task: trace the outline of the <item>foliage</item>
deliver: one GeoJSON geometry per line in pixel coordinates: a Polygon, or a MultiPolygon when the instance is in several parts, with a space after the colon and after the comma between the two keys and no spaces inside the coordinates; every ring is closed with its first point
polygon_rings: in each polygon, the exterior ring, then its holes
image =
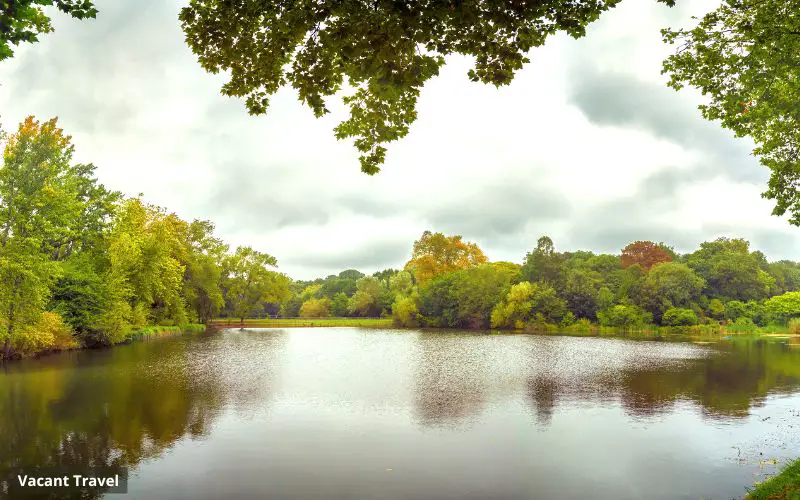
{"type": "Polygon", "coordinates": [[[720,320],[725,317],[725,305],[720,299],[714,298],[709,301],[708,310],[710,316],[715,319],[720,320]]]}
{"type": "Polygon", "coordinates": [[[525,256],[522,269],[523,279],[532,282],[542,281],[555,286],[557,284],[561,282],[561,270],[560,256],[556,253],[552,239],[547,236],[543,236],[538,239],[536,249],[525,256]]]}
{"type": "Polygon", "coordinates": [[[566,311],[566,302],[557,296],[555,290],[549,285],[545,283],[538,283],[522,282],[512,286],[503,302],[498,303],[491,313],[491,327],[496,328],[514,328],[521,329],[532,319],[535,314],[539,314],[546,323],[558,323],[564,318],[566,311]]]}
{"type": "Polygon", "coordinates": [[[668,326],[689,326],[696,325],[698,322],[697,314],[691,309],[673,307],[665,311],[662,317],[661,324],[668,326]]]}
{"type": "MultiPolygon", "coordinates": [[[[355,146],[361,153],[361,170],[369,174],[378,172],[386,153],[385,144],[404,137],[417,116],[416,101],[424,83],[439,73],[447,55],[461,54],[475,58],[475,67],[467,73],[471,80],[501,86],[511,82],[515,74],[528,60],[526,52],[543,44],[549,36],[562,31],[576,38],[584,35],[586,27],[620,0],[581,0],[567,3],[556,0],[543,0],[536,2],[401,2],[387,1],[365,2],[358,0],[240,3],[217,0],[193,0],[179,14],[187,42],[204,69],[212,73],[230,72],[230,79],[222,88],[222,94],[244,98],[250,114],[264,114],[268,108],[270,96],[286,85],[292,86],[317,117],[327,114],[326,98],[345,90],[343,101],[350,109],[350,118],[335,127],[336,138],[355,138],[355,146]]],[[[658,0],[671,5],[675,0],[658,0]]]]}
{"type": "Polygon", "coordinates": [[[506,296],[518,271],[505,265],[488,263],[442,275],[428,282],[419,291],[420,298],[419,311],[423,321],[427,326],[474,328],[487,328],[490,324],[490,315],[496,304],[506,296]]]}
{"type": "Polygon", "coordinates": [[[598,313],[598,318],[600,325],[610,327],[626,329],[641,327],[652,322],[652,316],[636,306],[628,305],[617,305],[598,313]]]}
{"type": "Polygon", "coordinates": [[[782,216],[788,211],[792,225],[800,225],[800,127],[797,107],[800,72],[800,18],[797,13],[800,9],[798,0],[725,0],[717,9],[705,15],[695,28],[688,30],[662,30],[666,42],[679,44],[679,50],[664,62],[664,72],[671,74],[669,85],[678,90],[688,85],[698,88],[709,100],[699,108],[706,119],[719,121],[738,136],[750,136],[757,145],[753,152],[771,172],[768,189],[763,196],[776,202],[773,214],[782,216]]]}
{"type": "Polygon", "coordinates": [[[405,264],[405,270],[412,272],[416,282],[421,286],[438,275],[486,263],[488,260],[479,247],[474,243],[462,241],[461,235],[447,236],[441,233],[432,233],[426,230],[420,239],[414,242],[411,259],[405,264]]]}
{"type": "Polygon", "coordinates": [[[767,313],[774,319],[782,322],[786,322],[791,319],[800,317],[800,291],[796,292],[788,292],[782,295],[772,297],[764,302],[764,307],[767,313]]]}
{"type": "Polygon", "coordinates": [[[349,299],[346,293],[342,292],[338,292],[333,298],[330,305],[331,314],[336,317],[341,317],[346,316],[348,311],[349,299]]]}
{"type": "Polygon", "coordinates": [[[298,315],[302,318],[322,318],[331,316],[330,310],[331,308],[331,303],[330,299],[324,298],[318,299],[314,298],[310,298],[302,304],[298,315]]]}
{"type": "Polygon", "coordinates": [[[622,251],[620,259],[620,263],[623,268],[629,267],[637,263],[643,270],[647,271],[657,264],[672,261],[673,256],[670,250],[662,243],[657,244],[650,241],[636,241],[626,246],[622,251]]]}
{"type": "Polygon", "coordinates": [[[289,297],[288,277],[268,269],[277,265],[276,259],[270,255],[256,251],[249,247],[239,247],[234,254],[227,258],[224,266],[225,272],[226,297],[231,303],[233,314],[242,320],[253,314],[258,306],[264,303],[279,303],[289,297]]]}
{"type": "Polygon", "coordinates": [[[686,263],[699,275],[707,281],[707,294],[711,297],[726,299],[733,299],[745,301],[763,299],[769,294],[769,290],[774,287],[774,279],[761,266],[759,253],[749,251],[749,243],[741,239],[720,238],[712,242],[701,243],[700,249],[686,256],[686,263]]]}
{"type": "Polygon", "coordinates": [[[97,11],[90,0],[7,0],[0,3],[0,46],[0,61],[14,56],[12,47],[24,42],[30,43],[37,42],[40,34],[51,33],[53,29],[50,18],[43,11],[42,6],[55,6],[63,12],[77,19],[96,18],[97,11]]]}
{"type": "Polygon", "coordinates": [[[382,291],[380,283],[377,278],[370,276],[366,276],[358,280],[356,293],[350,298],[348,306],[348,311],[351,315],[371,317],[379,316],[381,312],[380,300],[382,291]]]}
{"type": "Polygon", "coordinates": [[[392,311],[393,325],[401,327],[415,327],[419,325],[417,301],[417,297],[405,296],[399,296],[396,300],[392,307],[392,311]]]}

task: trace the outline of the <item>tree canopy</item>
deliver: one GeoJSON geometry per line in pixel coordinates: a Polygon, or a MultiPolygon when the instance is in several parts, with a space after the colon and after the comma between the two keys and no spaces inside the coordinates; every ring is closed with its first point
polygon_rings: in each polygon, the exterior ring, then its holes
{"type": "Polygon", "coordinates": [[[95,18],[97,12],[91,0],[0,0],[0,61],[13,56],[13,47],[23,43],[36,43],[40,34],[51,33],[53,29],[50,19],[41,8],[47,6],[55,6],[61,11],[77,19],[95,18]]]}
{"type": "MultiPolygon", "coordinates": [[[[553,0],[500,2],[468,1],[399,2],[392,0],[336,0],[285,2],[232,2],[220,0],[193,0],[181,11],[180,18],[188,44],[204,69],[210,72],[230,71],[230,80],[221,88],[224,95],[244,98],[250,114],[264,114],[268,108],[270,96],[287,84],[296,89],[300,99],[319,117],[329,112],[324,99],[345,90],[343,101],[350,109],[350,117],[335,128],[337,139],[354,138],[363,173],[375,174],[384,162],[387,143],[404,137],[417,116],[416,105],[420,90],[427,81],[438,74],[449,54],[460,54],[475,57],[475,66],[467,73],[470,80],[500,86],[508,84],[528,60],[529,49],[543,45],[552,34],[564,32],[577,39],[585,34],[587,26],[621,0],[553,0]]],[[[657,0],[672,6],[675,0],[657,0]]]]}
{"type": "Polygon", "coordinates": [[[420,239],[414,242],[411,259],[405,264],[405,269],[412,271],[417,282],[422,284],[436,276],[444,273],[466,268],[487,262],[487,258],[482,251],[475,243],[463,241],[460,235],[447,236],[442,233],[433,233],[429,231],[425,231],[420,239]]]}
{"type": "Polygon", "coordinates": [[[692,30],[663,30],[664,40],[678,45],[678,50],[664,62],[664,71],[670,75],[670,85],[677,90],[689,84],[709,97],[709,103],[699,106],[703,116],[710,120],[716,120],[739,136],[749,136],[757,143],[754,153],[771,171],[768,189],[763,196],[776,202],[773,214],[782,215],[789,212],[791,224],[800,225],[800,90],[800,0],[724,0],[719,8],[707,14],[692,30]]]}

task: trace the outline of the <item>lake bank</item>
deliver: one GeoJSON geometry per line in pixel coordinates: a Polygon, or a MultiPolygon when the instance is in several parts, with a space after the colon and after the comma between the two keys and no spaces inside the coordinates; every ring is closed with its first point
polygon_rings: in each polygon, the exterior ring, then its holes
{"type": "Polygon", "coordinates": [[[754,490],[750,491],[747,497],[748,500],[796,500],[800,499],[800,458],[787,464],[780,473],[759,484],[754,490]]]}
{"type": "MultiPolygon", "coordinates": [[[[775,328],[751,331],[731,330],[723,326],[713,326],[705,325],[681,327],[663,327],[657,326],[636,330],[607,327],[586,323],[577,323],[569,327],[559,327],[555,325],[538,325],[524,329],[505,329],[475,330],[475,332],[486,332],[498,334],[528,334],[550,336],[615,338],[633,340],[702,342],[726,340],[734,338],[743,338],[775,340],[789,340],[790,343],[800,345],[800,335],[787,332],[777,333],[775,328]]],[[[108,346],[90,347],[74,347],[59,349],[48,349],[35,353],[25,358],[38,358],[65,351],[105,348],[167,336],[203,332],[207,328],[216,330],[241,328],[250,329],[273,328],[327,328],[336,327],[409,330],[419,330],[418,328],[396,327],[391,318],[343,318],[270,318],[246,319],[243,324],[239,321],[226,319],[217,319],[210,321],[208,325],[196,324],[181,326],[150,326],[139,329],[132,333],[122,342],[108,346]]],[[[434,332],[441,331],[450,331],[454,329],[426,327],[421,330],[434,332]]],[[[6,361],[23,359],[17,356],[6,361]]]]}
{"type": "MultiPolygon", "coordinates": [[[[698,338],[722,338],[730,336],[751,336],[755,338],[767,337],[782,338],[800,338],[800,334],[790,332],[789,328],[775,325],[768,327],[742,328],[736,325],[704,325],[669,327],[654,325],[639,329],[628,329],[602,326],[586,321],[580,321],[568,326],[562,326],[551,324],[534,324],[522,329],[481,329],[475,331],[488,331],[502,333],[525,333],[550,335],[600,337],[612,337],[632,339],[655,339],[675,337],[698,338]]],[[[208,325],[215,328],[283,328],[306,327],[351,327],[413,329],[419,328],[397,326],[391,318],[371,318],[325,317],[323,318],[264,318],[240,320],[226,318],[212,320],[208,325]]],[[[429,331],[448,330],[448,328],[422,327],[429,331]]]]}
{"type": "Polygon", "coordinates": [[[189,333],[199,333],[206,330],[206,325],[198,324],[190,324],[181,326],[168,326],[158,325],[143,327],[132,332],[123,340],[115,344],[98,346],[81,346],[75,341],[64,347],[58,348],[49,348],[33,352],[25,356],[19,355],[7,359],[0,358],[0,363],[8,361],[18,361],[22,359],[35,359],[67,351],[87,350],[112,348],[116,346],[129,344],[133,342],[147,341],[152,339],[189,333]]]}

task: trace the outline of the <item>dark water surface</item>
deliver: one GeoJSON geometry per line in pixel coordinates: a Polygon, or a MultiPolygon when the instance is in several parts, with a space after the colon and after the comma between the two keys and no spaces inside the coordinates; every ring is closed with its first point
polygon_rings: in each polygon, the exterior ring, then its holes
{"type": "Polygon", "coordinates": [[[226,331],[184,336],[96,351],[74,352],[6,365],[0,373],[0,474],[29,464],[88,463],[130,467],[129,495],[107,495],[108,499],[371,498],[615,498],[741,498],[747,486],[776,468],[761,461],[800,456],[800,349],[780,342],[740,341],[704,345],[608,339],[330,328],[226,331]]]}

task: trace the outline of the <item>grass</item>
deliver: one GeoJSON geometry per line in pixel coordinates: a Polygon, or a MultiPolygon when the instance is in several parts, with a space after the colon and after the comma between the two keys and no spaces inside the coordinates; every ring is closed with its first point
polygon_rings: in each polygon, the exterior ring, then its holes
{"type": "Polygon", "coordinates": [[[160,326],[161,325],[144,327],[131,333],[128,340],[133,341],[145,340],[152,338],[187,333],[199,333],[205,331],[205,325],[199,324],[190,324],[186,325],[160,326]]]}
{"type": "MultiPolygon", "coordinates": [[[[275,318],[267,318],[265,319],[246,319],[243,326],[253,328],[274,328],[297,327],[362,327],[387,328],[392,326],[392,318],[275,318]]],[[[235,327],[242,325],[238,319],[228,318],[211,321],[213,326],[224,326],[235,327]]]]}
{"type": "Polygon", "coordinates": [[[772,477],[756,486],[756,488],[750,491],[746,498],[749,500],[800,500],[800,458],[787,464],[780,474],[772,477]]]}

